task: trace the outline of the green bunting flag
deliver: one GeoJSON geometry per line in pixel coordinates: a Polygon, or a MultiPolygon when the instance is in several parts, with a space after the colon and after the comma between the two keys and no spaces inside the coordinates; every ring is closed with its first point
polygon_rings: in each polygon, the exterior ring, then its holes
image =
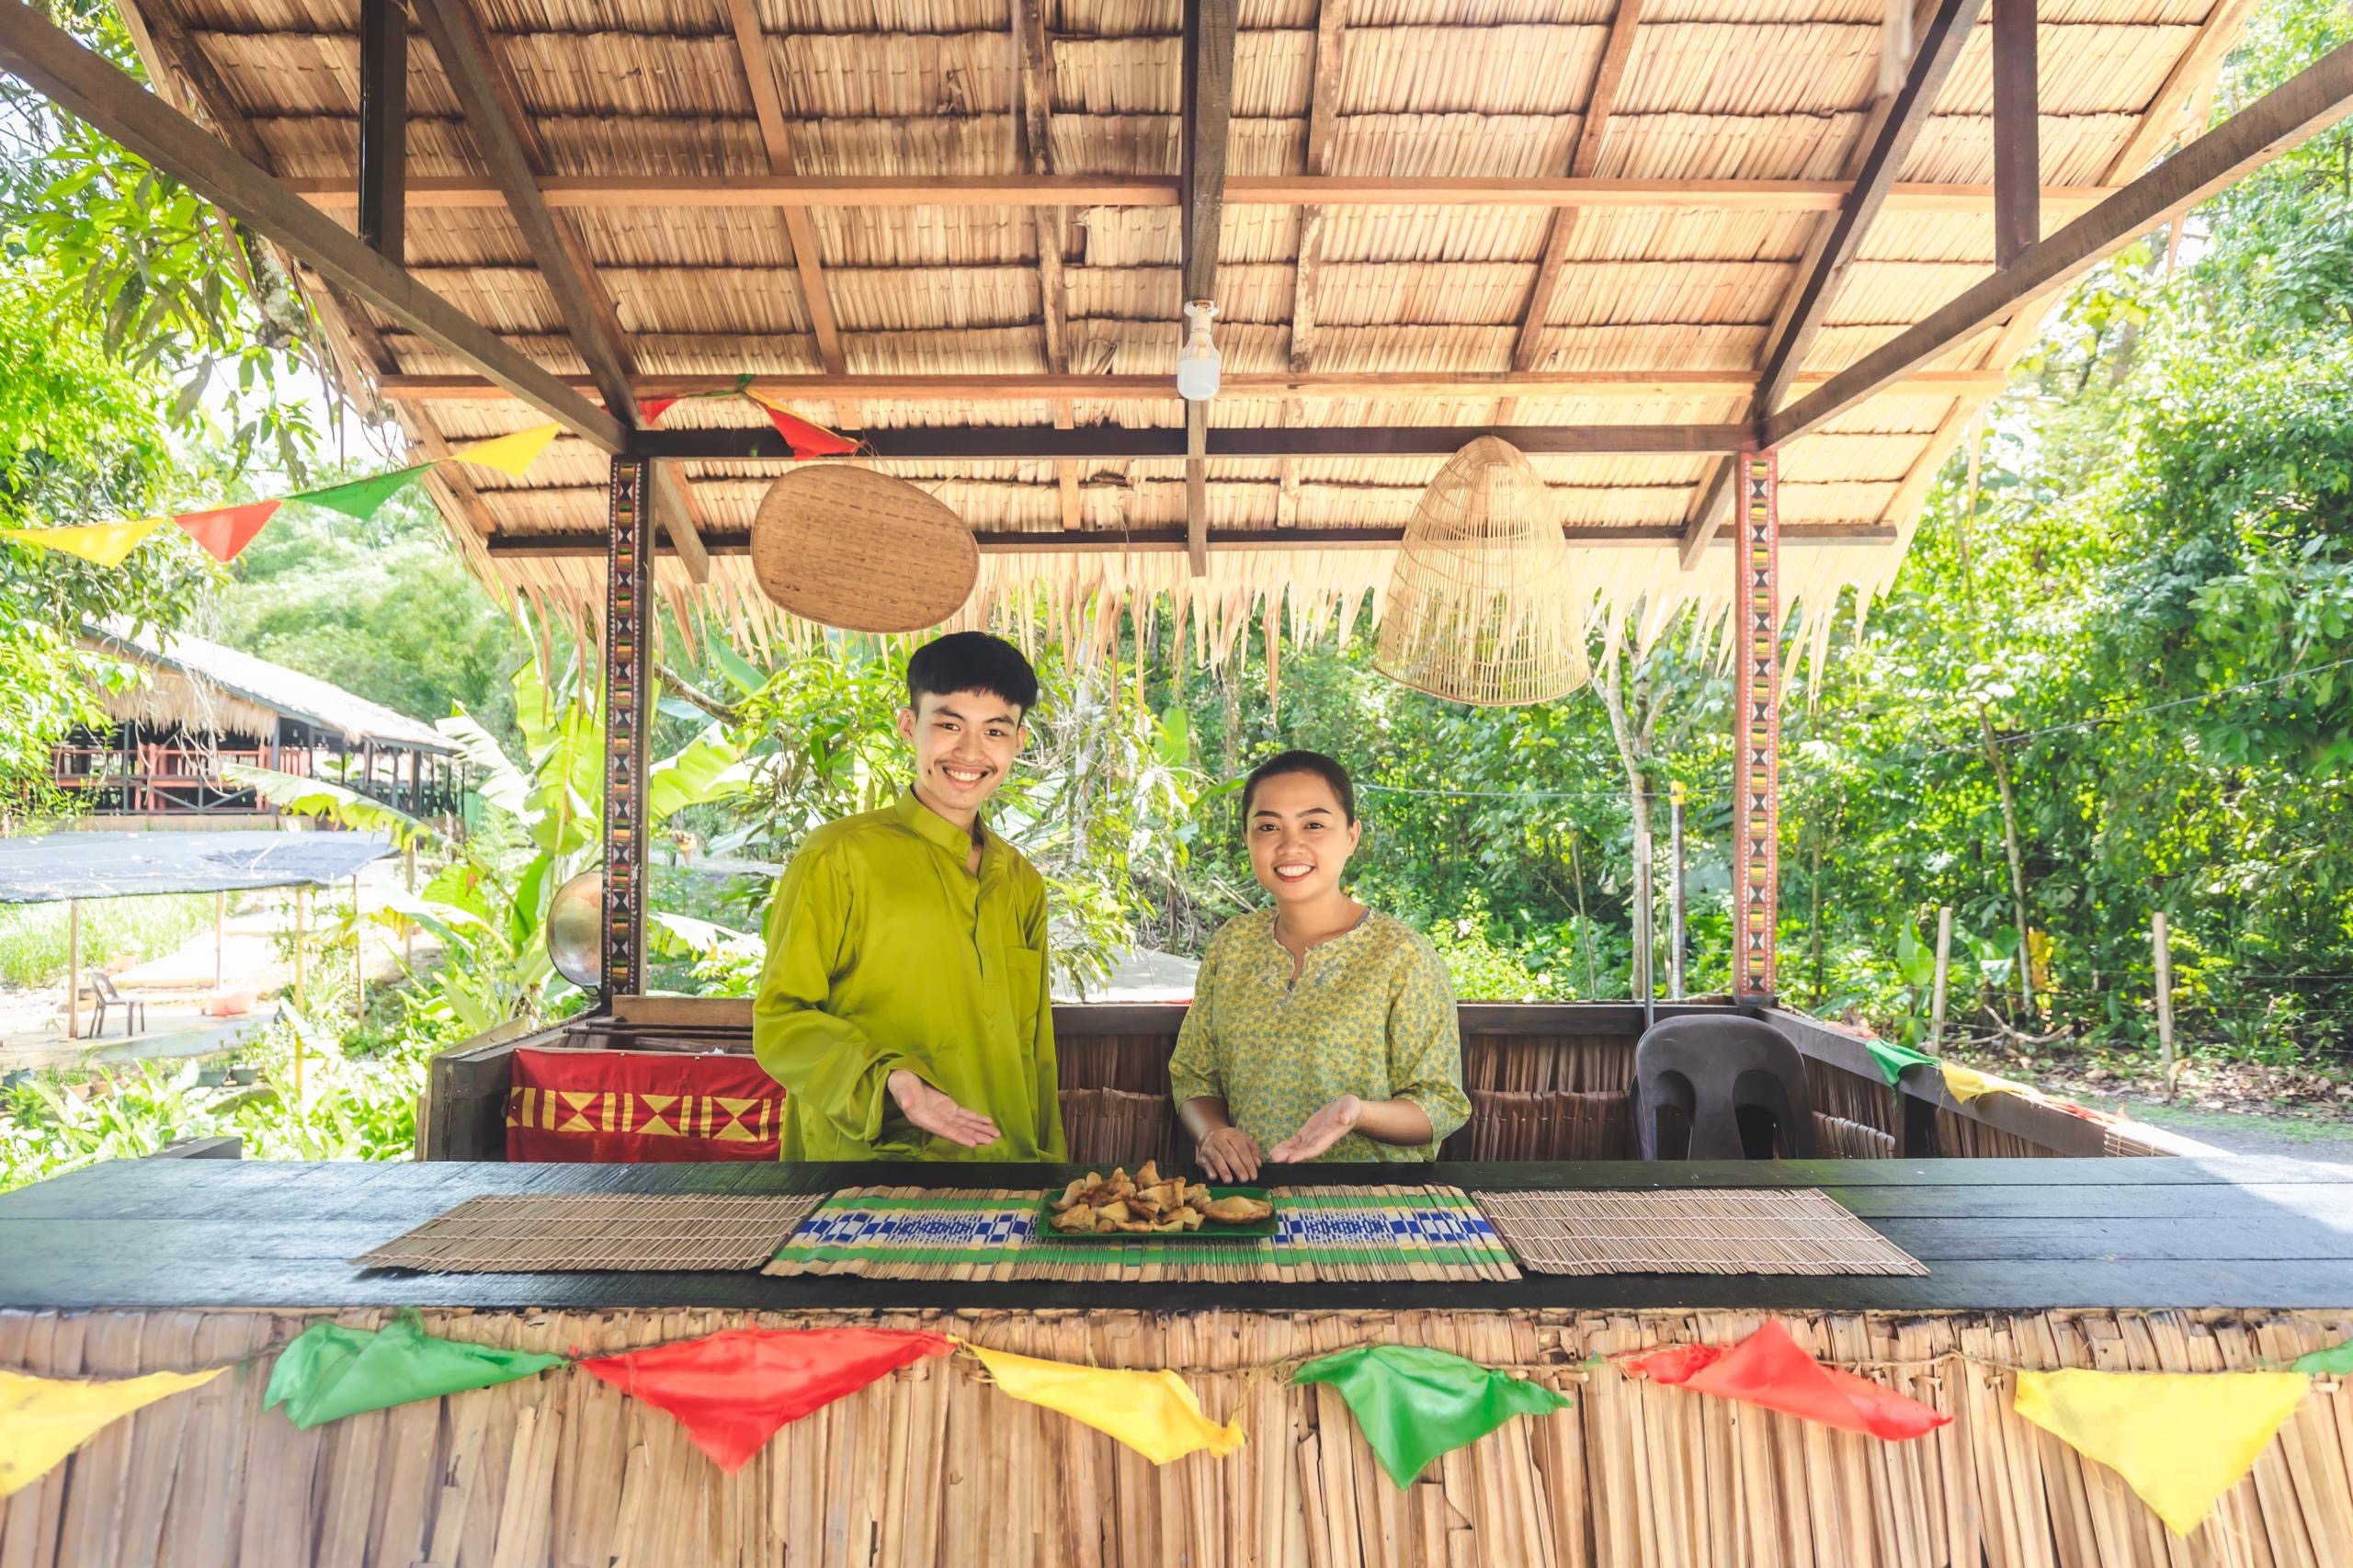
{"type": "Polygon", "coordinates": [[[288,499],[335,510],[360,521],[370,517],[387,500],[436,465],[427,462],[323,489],[302,493],[288,499]]]}
{"type": "Polygon", "coordinates": [[[1908,1047],[1890,1041],[1873,1039],[1863,1041],[1866,1050],[1891,1086],[1897,1085],[1903,1072],[1911,1066],[1935,1062],[1937,1059],[1908,1047]]]}
{"type": "Polygon", "coordinates": [[[2292,1371],[2312,1376],[2353,1376],[2353,1341],[2349,1341],[2309,1353],[2297,1358],[2291,1365],[2292,1371]]]}
{"type": "Polygon", "coordinates": [[[283,1404],[293,1425],[305,1429],[357,1414],[517,1380],[563,1364],[564,1358],[460,1343],[426,1335],[414,1313],[404,1313],[381,1331],[357,1329],[325,1322],[314,1324],[279,1354],[266,1393],[265,1410],[283,1404]]]}
{"type": "Polygon", "coordinates": [[[1306,1363],[1293,1375],[1292,1382],[1334,1385],[1347,1404],[1382,1467],[1399,1487],[1409,1487],[1431,1460],[1478,1440],[1518,1415],[1544,1415],[1574,1405],[1570,1397],[1444,1351],[1412,1346],[1377,1346],[1332,1354],[1306,1363]]]}

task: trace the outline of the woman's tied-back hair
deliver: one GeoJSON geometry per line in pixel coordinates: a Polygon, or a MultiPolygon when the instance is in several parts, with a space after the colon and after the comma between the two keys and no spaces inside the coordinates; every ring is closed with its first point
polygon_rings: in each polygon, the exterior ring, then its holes
{"type": "Polygon", "coordinates": [[[1353,782],[1347,769],[1334,758],[1320,753],[1303,750],[1287,750],[1261,764],[1249,774],[1243,790],[1242,814],[1245,833],[1251,817],[1252,802],[1256,790],[1264,780],[1281,776],[1298,774],[1313,775],[1324,780],[1338,800],[1347,824],[1353,825],[1357,820],[1353,782]]]}
{"type": "Polygon", "coordinates": [[[915,650],[907,665],[908,707],[919,710],[923,694],[945,696],[961,691],[981,691],[999,698],[1015,707],[1023,718],[1035,707],[1040,690],[1033,666],[1017,647],[1003,639],[981,631],[963,631],[942,636],[915,650]]]}

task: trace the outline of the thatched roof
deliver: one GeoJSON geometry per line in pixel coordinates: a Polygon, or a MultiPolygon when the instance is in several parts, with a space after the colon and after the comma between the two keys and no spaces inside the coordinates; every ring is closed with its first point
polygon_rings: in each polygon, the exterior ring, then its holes
{"type": "Polygon", "coordinates": [[[355,747],[367,741],[386,748],[455,755],[457,748],[435,729],[317,678],[194,636],[175,632],[165,643],[120,625],[86,632],[84,644],[144,667],[150,678],[123,689],[98,691],[97,699],[115,721],[178,725],[196,734],[239,733],[275,737],[279,718],[293,718],[324,736],[355,747]]]}
{"type": "MultiPolygon", "coordinates": [[[[475,0],[525,145],[642,392],[760,375],[806,417],[841,428],[1184,423],[1170,378],[1180,341],[1179,7],[1171,0],[1043,0],[1041,68],[1026,72],[1019,36],[1034,0],[475,0]],[[957,374],[1004,381],[1056,374],[1156,379],[1077,392],[847,395],[842,378],[957,374]],[[759,186],[780,176],[996,180],[933,203],[798,187],[812,205],[788,208],[759,186]],[[1082,184],[1069,206],[969,204],[1039,173],[1082,184]]],[[[1761,360],[1875,123],[1882,5],[1861,0],[1242,0],[1217,289],[1228,391],[1211,407],[1216,427],[1731,423],[1745,420],[1761,360]],[[1441,180],[1383,203],[1360,192],[1311,206],[1284,179],[1305,175],[1441,180]],[[1471,182],[1575,176],[1594,183],[1585,204],[1463,199],[1471,182]],[[1423,378],[1419,386],[1340,391],[1317,379],[1376,373],[1423,378]]],[[[983,594],[1045,580],[1074,617],[1093,589],[1177,590],[1207,643],[1228,638],[1270,588],[1313,619],[1387,582],[1389,549],[1324,547],[1318,531],[1401,525],[1441,456],[1212,460],[1209,576],[1190,577],[1182,551],[1021,552],[1022,539],[1170,528],[1186,517],[1182,460],[889,461],[883,467],[937,492],[983,537],[983,594]],[[1280,529],[1277,547],[1220,549],[1220,536],[1280,529]]],[[[1931,475],[2035,326],[2032,311],[1781,449],[1785,599],[1816,603],[1890,581],[1931,475]]],[[[358,165],[358,0],[122,0],[167,82],[348,222],[358,165]]],[[[2249,0],[2041,0],[2039,138],[2049,227],[2139,171],[2194,119],[2249,0]]],[[[1976,27],[1804,351],[1796,391],[1839,370],[1986,275],[1994,256],[1991,28],[1976,27]]],[[[408,265],[423,283],[585,390],[591,371],[424,34],[410,41],[408,265]]],[[[1687,570],[1675,543],[1725,460],[1698,454],[1535,458],[1558,494],[1600,614],[1724,603],[1732,570],[1722,550],[1687,570]]],[[[519,482],[476,471],[437,491],[453,532],[485,579],[591,623],[604,603],[600,558],[514,552],[534,540],[603,530],[607,457],[566,437],[519,482]]],[[[543,419],[383,315],[313,287],[357,381],[381,384],[427,452],[543,419]]],[[[681,464],[703,530],[722,542],[744,535],[774,465],[717,460],[681,464]]],[[[707,585],[665,557],[662,589],[778,630],[740,554],[716,551],[707,585]]],[[[681,403],[663,427],[759,426],[759,410],[738,401],[681,403]]]]}

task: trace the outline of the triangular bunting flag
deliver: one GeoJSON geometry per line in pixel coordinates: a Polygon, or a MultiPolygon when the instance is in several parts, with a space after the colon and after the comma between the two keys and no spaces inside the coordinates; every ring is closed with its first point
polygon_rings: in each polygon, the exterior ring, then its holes
{"type": "Polygon", "coordinates": [[[2353,1376],[2353,1340],[2299,1357],[2291,1365],[2294,1371],[2311,1375],[2339,1376],[2353,1376]]]}
{"type": "Polygon", "coordinates": [[[1241,1446],[1245,1438],[1238,1421],[1221,1426],[1206,1418],[1193,1392],[1176,1372],[1098,1369],[1020,1356],[969,1345],[1002,1392],[1013,1397],[1062,1413],[1111,1437],[1161,1465],[1205,1448],[1222,1458],[1241,1446]]]}
{"type": "Polygon", "coordinates": [[[277,499],[175,516],[173,520],[222,564],[233,561],[283,504],[277,499]]]}
{"type": "Polygon", "coordinates": [[[1903,1072],[1912,1066],[1936,1062],[1935,1058],[1898,1043],[1872,1039],[1863,1042],[1866,1051],[1879,1068],[1891,1086],[1897,1084],[1903,1072]]]}
{"type": "Polygon", "coordinates": [[[196,1373],[157,1373],[109,1381],[55,1379],[0,1369],[0,1499],[8,1496],[46,1474],[80,1445],[112,1422],[162,1398],[203,1384],[227,1369],[218,1368],[196,1373]]]}
{"type": "Polygon", "coordinates": [[[369,518],[389,498],[436,465],[426,463],[319,490],[300,494],[288,499],[332,509],[359,520],[369,518]]]}
{"type": "Polygon", "coordinates": [[[747,394],[766,411],[771,422],[787,441],[796,459],[851,454],[857,450],[857,443],[838,434],[804,420],[781,406],[755,392],[747,394]]]}
{"type": "Polygon", "coordinates": [[[560,432],[560,426],[552,422],[451,449],[449,458],[468,463],[494,468],[519,479],[560,432]]]}
{"type": "Polygon", "coordinates": [[[657,425],[666,412],[679,401],[678,397],[673,396],[643,401],[639,403],[639,414],[642,424],[649,427],[657,425]]]}
{"type": "Polygon", "coordinates": [[[1957,1099],[1966,1103],[1987,1094],[2006,1093],[2030,1098],[2040,1098],[2040,1094],[2029,1085],[1993,1074],[1983,1073],[1949,1062],[1939,1061],[1945,1088],[1957,1099]]]}
{"type": "Polygon", "coordinates": [[[692,1441],[729,1473],[739,1470],[779,1428],[909,1364],[951,1352],[950,1341],[938,1334],[858,1328],[804,1330],[726,1330],[699,1339],[583,1361],[580,1369],[676,1417],[692,1441]]]}
{"type": "Polygon", "coordinates": [[[115,523],[36,528],[0,528],[1,537],[77,556],[104,567],[119,567],[131,551],[168,519],[157,517],[115,523]]]}
{"type": "Polygon", "coordinates": [[[1518,1415],[1543,1415],[1572,1406],[1574,1401],[1553,1391],[1440,1350],[1411,1346],[1380,1346],[1337,1353],[1307,1362],[1293,1374],[1293,1383],[1329,1383],[1341,1393],[1385,1471],[1400,1488],[1410,1486],[1432,1459],[1478,1440],[1518,1415]]]}
{"type": "Polygon", "coordinates": [[[304,1429],[356,1414],[514,1381],[563,1363],[562,1357],[466,1344],[426,1335],[415,1314],[404,1313],[381,1331],[357,1329],[325,1322],[314,1324],[280,1353],[268,1383],[264,1409],[283,1405],[294,1425],[304,1429]]]}
{"type": "Polygon", "coordinates": [[[1620,1369],[1631,1375],[1745,1403],[1845,1430],[1895,1440],[1913,1439],[1950,1422],[1952,1417],[1851,1372],[1822,1366],[1795,1343],[1778,1321],[1769,1321],[1732,1348],[1704,1346],[1677,1346],[1621,1360],[1620,1369]]]}
{"type": "Polygon", "coordinates": [[[2120,1474],[2177,1535],[2196,1532],[2222,1494],[2243,1477],[2308,1392],[2311,1380],[2301,1372],[2121,1373],[2072,1369],[2017,1372],[2016,1413],[2120,1474]]]}

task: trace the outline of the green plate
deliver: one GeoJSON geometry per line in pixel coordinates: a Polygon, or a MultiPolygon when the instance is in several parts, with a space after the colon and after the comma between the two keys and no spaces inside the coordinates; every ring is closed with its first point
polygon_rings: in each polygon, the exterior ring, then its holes
{"type": "MultiPolygon", "coordinates": [[[[1041,1197],[1034,1224],[1037,1239],[1080,1244],[1155,1244],[1211,1240],[1269,1238],[1278,1233],[1279,1208],[1262,1221],[1235,1225],[1206,1219],[1198,1230],[1158,1233],[1068,1233],[1052,1230],[1051,1203],[1061,1196],[1061,1189],[1052,1189],[1041,1197]]],[[[1211,1186],[1207,1188],[1213,1199],[1232,1196],[1242,1196],[1275,1204],[1267,1189],[1261,1187],[1211,1186]]]]}

